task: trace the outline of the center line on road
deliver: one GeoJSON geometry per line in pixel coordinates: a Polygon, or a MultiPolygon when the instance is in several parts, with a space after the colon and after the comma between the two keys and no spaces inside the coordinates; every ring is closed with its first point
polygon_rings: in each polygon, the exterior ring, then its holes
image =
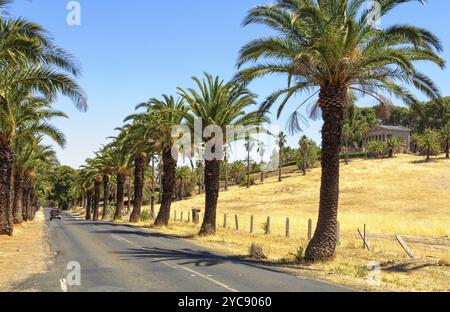
{"type": "MultiPolygon", "coordinates": [[[[182,269],[195,275],[203,278],[213,283],[226,289],[231,292],[238,292],[236,289],[232,288],[227,285],[216,280],[209,275],[205,275],[187,267],[173,263],[168,262],[163,259],[159,258],[155,258],[155,259],[168,266],[174,269],[182,269]]],[[[117,240],[125,242],[134,246],[142,250],[146,250],[147,249],[143,247],[136,243],[117,235],[113,234],[112,233],[112,237],[117,240]]]]}

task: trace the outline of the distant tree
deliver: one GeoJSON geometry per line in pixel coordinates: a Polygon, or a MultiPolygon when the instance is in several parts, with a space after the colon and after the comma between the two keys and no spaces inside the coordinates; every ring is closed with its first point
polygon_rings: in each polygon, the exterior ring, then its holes
{"type": "Polygon", "coordinates": [[[388,157],[391,158],[397,153],[398,153],[405,143],[401,138],[397,137],[392,137],[388,139],[387,144],[388,153],[388,157]]]}
{"type": "Polygon", "coordinates": [[[297,164],[299,168],[305,176],[307,173],[307,169],[313,167],[315,162],[319,159],[320,149],[314,141],[310,139],[306,136],[302,136],[299,142],[300,147],[298,157],[297,164]]]}
{"type": "Polygon", "coordinates": [[[285,133],[284,132],[280,132],[277,137],[277,142],[279,150],[278,163],[279,161],[278,168],[279,174],[278,181],[280,182],[282,181],[282,177],[283,157],[283,150],[285,146],[287,143],[287,137],[285,133]]]}
{"type": "Polygon", "coordinates": [[[427,129],[428,130],[425,130],[424,134],[420,136],[419,141],[419,147],[421,150],[426,156],[426,161],[430,161],[431,155],[440,153],[441,147],[441,135],[439,132],[427,129]]]}
{"type": "Polygon", "coordinates": [[[370,156],[373,157],[377,158],[381,158],[386,155],[387,151],[387,144],[383,142],[377,141],[370,141],[368,144],[368,151],[370,156]]]}
{"type": "Polygon", "coordinates": [[[444,141],[445,147],[446,158],[449,159],[450,157],[450,121],[442,128],[441,132],[443,141],[444,141]]]}

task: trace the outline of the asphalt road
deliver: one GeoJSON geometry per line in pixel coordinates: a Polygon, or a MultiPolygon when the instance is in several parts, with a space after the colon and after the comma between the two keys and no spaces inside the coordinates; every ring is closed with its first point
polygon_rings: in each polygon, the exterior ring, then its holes
{"type": "MultiPolygon", "coordinates": [[[[144,231],[134,227],[109,223],[95,223],[77,219],[65,212],[62,221],[48,221],[50,247],[55,256],[49,272],[33,276],[16,287],[16,291],[31,290],[49,292],[119,292],[123,291],[140,292],[324,292],[347,291],[347,289],[314,280],[302,278],[282,271],[275,267],[266,266],[235,257],[224,256],[193,244],[185,240],[166,235],[144,231]],[[77,275],[77,262],[81,268],[77,275]]],[[[49,211],[46,211],[47,220],[49,211]]]]}

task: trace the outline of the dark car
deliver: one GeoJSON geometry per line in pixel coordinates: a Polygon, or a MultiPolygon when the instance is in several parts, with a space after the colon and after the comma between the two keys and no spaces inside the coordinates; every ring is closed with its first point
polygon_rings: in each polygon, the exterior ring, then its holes
{"type": "Polygon", "coordinates": [[[51,209],[50,216],[50,221],[51,221],[55,219],[61,220],[62,218],[61,211],[58,209],[53,209],[52,211],[51,209]]]}

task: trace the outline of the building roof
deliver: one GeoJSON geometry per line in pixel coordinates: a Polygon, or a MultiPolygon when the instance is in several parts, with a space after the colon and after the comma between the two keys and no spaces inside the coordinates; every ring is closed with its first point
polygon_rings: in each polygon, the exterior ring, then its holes
{"type": "Polygon", "coordinates": [[[387,130],[396,131],[411,132],[412,130],[408,128],[400,126],[394,126],[384,125],[380,125],[373,129],[372,130],[372,131],[379,130],[387,130]]]}

